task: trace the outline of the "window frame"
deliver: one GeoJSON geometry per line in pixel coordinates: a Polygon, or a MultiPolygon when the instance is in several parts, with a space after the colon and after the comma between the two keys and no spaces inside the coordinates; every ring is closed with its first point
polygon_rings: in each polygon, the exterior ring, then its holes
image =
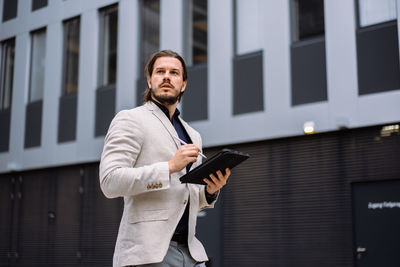
{"type": "Polygon", "coordinates": [[[64,96],[78,93],[79,89],[79,68],[80,46],[80,33],[81,33],[80,29],[81,25],[80,20],[80,16],[77,16],[63,21],[63,49],[62,68],[61,95],[64,96]],[[69,91],[67,88],[67,84],[69,64],[73,64],[75,62],[71,63],[69,62],[71,61],[66,61],[71,59],[71,57],[68,57],[69,53],[68,48],[68,33],[66,29],[66,25],[69,23],[73,23],[75,22],[78,24],[77,29],[78,30],[77,37],[78,50],[77,53],[76,76],[76,90],[74,91],[69,91]]]}
{"type": "Polygon", "coordinates": [[[15,59],[16,39],[15,37],[5,40],[1,41],[0,46],[0,110],[7,110],[11,108],[12,104],[12,96],[13,92],[14,80],[13,82],[14,77],[15,59]],[[11,67],[9,70],[8,67],[9,64],[8,59],[9,57],[8,52],[11,52],[11,67]],[[7,77],[5,77],[9,75],[9,86],[6,88],[7,77]],[[8,49],[11,45],[11,51],[8,51],[8,49]],[[8,96],[5,95],[8,91],[8,96]],[[7,101],[7,103],[4,102],[7,101]]]}
{"type": "MultiPolygon", "coordinates": [[[[208,32],[209,24],[209,5],[208,0],[189,0],[184,2],[184,8],[185,12],[184,13],[186,23],[184,23],[184,30],[185,36],[184,41],[185,55],[185,59],[188,66],[193,66],[203,64],[207,64],[209,55],[208,50],[209,36],[208,38],[209,30],[208,32]],[[200,15],[201,11],[205,17],[206,24],[205,27],[205,42],[196,42],[195,37],[195,21],[194,23],[196,9],[200,15]],[[205,60],[196,61],[194,56],[196,56],[194,52],[195,48],[195,43],[199,43],[205,45],[205,60]],[[195,7],[194,1],[204,1],[206,4],[206,10],[195,7]]],[[[199,29],[201,32],[201,27],[198,23],[199,29]]]]}
{"type": "Polygon", "coordinates": [[[117,78],[118,44],[118,5],[116,4],[114,5],[108,6],[99,10],[99,32],[98,55],[98,60],[97,81],[98,87],[102,87],[116,84],[117,78]],[[108,23],[107,29],[106,27],[107,23],[105,21],[107,16],[109,18],[112,13],[116,13],[116,26],[115,33],[116,31],[115,50],[115,66],[114,81],[110,81],[110,68],[109,57],[113,52],[109,50],[110,37],[109,33],[110,29],[110,23],[108,23]]]}
{"type": "Polygon", "coordinates": [[[46,50],[47,32],[47,28],[45,27],[32,31],[30,34],[31,41],[30,48],[30,59],[29,78],[28,99],[27,103],[32,103],[38,101],[43,100],[44,94],[44,90],[45,82],[44,84],[46,74],[45,71],[45,67],[44,65],[43,75],[42,80],[43,78],[43,85],[41,98],[33,100],[32,99],[32,86],[33,70],[34,48],[35,43],[34,39],[34,35],[39,34],[44,34],[44,46],[45,44],[44,52],[44,56],[43,60],[47,59],[46,58],[46,50]]]}
{"type": "Polygon", "coordinates": [[[138,67],[139,65],[138,72],[140,78],[143,74],[143,71],[146,63],[152,53],[157,52],[160,48],[160,43],[161,21],[161,0],[153,0],[154,2],[158,2],[158,10],[156,10],[158,13],[158,23],[156,31],[156,34],[151,33],[150,35],[148,30],[150,25],[151,24],[147,25],[149,18],[144,15],[148,12],[145,7],[144,3],[150,3],[150,0],[139,0],[139,34],[138,43],[139,41],[138,50],[138,67]],[[157,44],[157,48],[153,49],[153,51],[147,47],[145,42],[147,36],[153,36],[153,37],[157,36],[158,37],[154,40],[159,43],[157,44]],[[145,36],[144,34],[149,34],[145,36]]]}

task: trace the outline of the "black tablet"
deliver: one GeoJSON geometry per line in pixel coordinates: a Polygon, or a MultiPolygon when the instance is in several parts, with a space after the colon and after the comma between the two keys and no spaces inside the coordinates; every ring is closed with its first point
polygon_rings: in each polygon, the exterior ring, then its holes
{"type": "Polygon", "coordinates": [[[180,178],[181,183],[190,183],[207,185],[203,180],[205,178],[211,179],[208,177],[212,173],[216,175],[216,171],[221,170],[223,174],[226,168],[231,169],[250,157],[249,154],[229,149],[223,149],[205,161],[200,165],[190,171],[186,174],[181,177],[180,178]]]}

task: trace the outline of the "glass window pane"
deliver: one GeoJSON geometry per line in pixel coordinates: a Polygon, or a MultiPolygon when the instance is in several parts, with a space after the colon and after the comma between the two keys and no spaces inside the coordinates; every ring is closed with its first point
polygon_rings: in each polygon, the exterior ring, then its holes
{"type": "Polygon", "coordinates": [[[46,37],[46,30],[42,30],[32,33],[31,69],[30,74],[30,85],[29,102],[32,102],[43,99],[44,82],[45,66],[46,37]]]}
{"type": "Polygon", "coordinates": [[[63,62],[64,66],[63,85],[63,94],[77,93],[78,89],[79,59],[79,54],[80,46],[79,48],[80,30],[80,18],[76,18],[71,20],[64,22],[64,58],[63,62]]]}
{"type": "Polygon", "coordinates": [[[234,24],[235,30],[234,34],[235,48],[235,55],[241,55],[258,51],[263,50],[263,36],[260,34],[265,31],[265,26],[259,21],[262,21],[265,14],[263,8],[263,4],[264,0],[254,0],[250,1],[246,0],[234,0],[235,8],[234,13],[235,19],[234,24]]]}
{"type": "Polygon", "coordinates": [[[297,41],[306,39],[312,37],[324,35],[324,0],[294,0],[293,3],[294,28],[293,29],[293,41],[297,41]]]}
{"type": "Polygon", "coordinates": [[[116,83],[117,54],[117,47],[118,25],[118,12],[117,7],[112,7],[105,10],[102,10],[100,14],[100,25],[99,62],[99,86],[103,86],[116,83]]]}
{"type": "Polygon", "coordinates": [[[207,63],[207,35],[208,31],[207,16],[207,0],[193,0],[193,23],[192,21],[193,29],[193,39],[192,56],[193,54],[192,61],[193,65],[200,63],[207,63]]]}
{"type": "Polygon", "coordinates": [[[159,50],[160,19],[160,0],[140,0],[140,22],[141,26],[140,51],[139,73],[142,74],[144,68],[147,61],[151,55],[159,50]]]}
{"type": "Polygon", "coordinates": [[[12,99],[13,78],[14,70],[15,46],[15,38],[10,40],[4,41],[1,45],[1,57],[0,80],[0,108],[1,110],[10,108],[12,99]]]}
{"type": "Polygon", "coordinates": [[[207,50],[208,28],[208,24],[207,20],[208,16],[207,11],[207,0],[189,0],[185,1],[186,7],[186,21],[187,21],[185,30],[186,34],[185,43],[186,54],[185,58],[188,65],[194,65],[200,63],[207,63],[207,50]]]}
{"type": "Polygon", "coordinates": [[[359,0],[359,8],[360,26],[363,27],[388,21],[397,19],[397,0],[359,0]]]}

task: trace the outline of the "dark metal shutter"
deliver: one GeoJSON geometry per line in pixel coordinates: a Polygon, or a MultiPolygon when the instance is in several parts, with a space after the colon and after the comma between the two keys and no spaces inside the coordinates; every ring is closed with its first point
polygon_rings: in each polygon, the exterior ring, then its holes
{"type": "Polygon", "coordinates": [[[0,246],[0,266],[86,266],[112,266],[112,261],[115,243],[122,212],[123,203],[121,198],[111,200],[105,198],[100,190],[98,174],[98,163],[32,171],[0,176],[0,183],[1,200],[0,205],[0,237],[3,242],[0,246]]]}
{"type": "Polygon", "coordinates": [[[381,126],[366,128],[252,143],[232,146],[235,149],[250,153],[252,157],[234,170],[227,187],[223,189],[222,200],[222,242],[223,266],[353,266],[353,258],[351,206],[351,182],[363,180],[400,179],[400,167],[397,154],[400,149],[400,135],[394,134],[388,137],[380,137],[381,126]]]}

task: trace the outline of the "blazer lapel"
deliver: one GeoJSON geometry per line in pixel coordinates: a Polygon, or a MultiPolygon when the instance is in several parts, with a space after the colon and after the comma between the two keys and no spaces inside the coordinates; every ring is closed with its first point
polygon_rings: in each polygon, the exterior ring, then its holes
{"type": "Polygon", "coordinates": [[[179,148],[181,144],[180,143],[175,137],[178,137],[178,135],[175,130],[172,124],[168,119],[166,115],[153,103],[150,101],[145,104],[148,109],[157,117],[166,129],[170,135],[177,148],[179,148]]]}

